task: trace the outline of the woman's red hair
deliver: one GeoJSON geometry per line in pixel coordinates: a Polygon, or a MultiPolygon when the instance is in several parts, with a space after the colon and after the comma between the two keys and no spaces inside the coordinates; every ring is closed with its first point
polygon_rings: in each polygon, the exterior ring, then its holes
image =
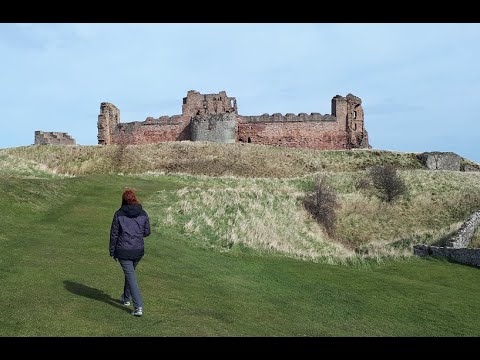
{"type": "Polygon", "coordinates": [[[122,195],[122,205],[126,205],[137,204],[139,203],[134,192],[131,190],[125,190],[122,195]]]}

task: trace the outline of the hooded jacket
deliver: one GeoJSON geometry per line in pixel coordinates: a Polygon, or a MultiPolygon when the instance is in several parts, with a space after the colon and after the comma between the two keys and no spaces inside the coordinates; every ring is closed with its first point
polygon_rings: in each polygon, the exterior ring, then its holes
{"type": "Polygon", "coordinates": [[[112,222],[110,233],[110,247],[109,245],[110,256],[122,259],[136,259],[141,258],[144,254],[144,237],[150,236],[150,226],[148,214],[145,212],[140,204],[132,204],[130,205],[122,205],[120,209],[115,212],[112,222]]]}

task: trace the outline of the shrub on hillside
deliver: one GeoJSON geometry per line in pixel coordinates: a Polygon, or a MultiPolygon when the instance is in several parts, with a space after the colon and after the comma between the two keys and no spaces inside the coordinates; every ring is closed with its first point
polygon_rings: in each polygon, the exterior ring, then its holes
{"type": "Polygon", "coordinates": [[[332,236],[334,233],[336,218],[335,210],[338,205],[336,192],[329,184],[327,180],[323,177],[317,177],[314,184],[314,188],[312,192],[306,194],[304,201],[304,205],[308,212],[309,211],[319,224],[323,225],[328,234],[332,236]]]}
{"type": "Polygon", "coordinates": [[[370,184],[374,188],[380,193],[380,197],[389,202],[402,195],[406,194],[406,186],[404,181],[397,172],[396,168],[390,165],[382,165],[378,166],[374,166],[367,171],[370,184]]]}

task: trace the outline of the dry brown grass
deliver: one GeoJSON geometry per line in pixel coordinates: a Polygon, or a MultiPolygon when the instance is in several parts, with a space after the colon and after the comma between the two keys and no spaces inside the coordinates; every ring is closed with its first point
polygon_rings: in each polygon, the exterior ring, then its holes
{"type": "Polygon", "coordinates": [[[247,144],[220,144],[205,142],[196,142],[182,141],[147,145],[71,146],[47,146],[41,145],[4,149],[0,152],[42,164],[52,171],[65,174],[82,175],[97,173],[143,173],[147,171],[174,173],[186,173],[195,175],[253,177],[273,177],[278,178],[302,176],[321,171],[353,171],[362,170],[370,166],[382,164],[390,164],[403,169],[422,168],[414,153],[405,153],[370,150],[332,151],[322,151],[247,144]]]}
{"type": "Polygon", "coordinates": [[[159,224],[184,233],[203,246],[226,251],[241,247],[251,248],[261,252],[280,253],[303,259],[332,262],[354,261],[361,254],[373,257],[411,255],[411,245],[418,242],[436,243],[449,234],[457,225],[480,207],[480,172],[430,171],[423,169],[413,153],[397,153],[368,150],[342,151],[326,151],[303,150],[253,145],[176,142],[153,145],[126,146],[33,146],[0,150],[0,167],[17,175],[58,174],[81,175],[101,173],[114,174],[123,173],[151,179],[170,177],[172,182],[185,186],[183,190],[154,194],[149,201],[159,224]],[[336,190],[340,205],[337,211],[336,232],[333,238],[328,236],[303,208],[302,200],[317,174],[325,176],[336,190]],[[382,202],[370,189],[357,189],[358,180],[366,175],[366,169],[375,164],[393,164],[402,169],[399,173],[407,187],[407,194],[389,203],[382,202]]]}
{"type": "Polygon", "coordinates": [[[7,177],[24,177],[41,178],[64,177],[69,175],[58,173],[52,169],[42,163],[20,157],[6,153],[0,153],[0,176],[7,177]]]}
{"type": "MultiPolygon", "coordinates": [[[[270,252],[280,252],[290,256],[317,261],[339,262],[354,261],[359,255],[380,259],[386,256],[411,256],[413,243],[437,243],[458,229],[464,219],[480,207],[480,173],[471,173],[415,170],[399,172],[407,186],[409,195],[389,203],[380,200],[376,195],[365,190],[356,190],[355,183],[366,172],[336,172],[324,173],[336,190],[340,204],[337,214],[336,234],[333,238],[329,237],[304,210],[301,199],[305,196],[304,184],[313,181],[314,175],[301,179],[242,179],[231,177],[219,178],[188,176],[178,176],[186,187],[167,198],[167,192],[155,195],[149,203],[156,209],[158,220],[164,226],[173,227],[185,233],[194,241],[222,251],[229,251],[239,245],[270,252]],[[165,212],[158,207],[161,203],[170,204],[165,212]]],[[[151,174],[143,177],[154,177],[159,175],[151,174]]]]}
{"type": "Polygon", "coordinates": [[[382,202],[374,193],[367,190],[356,190],[354,186],[356,179],[363,177],[362,172],[352,173],[333,173],[329,175],[331,184],[336,184],[337,190],[340,194],[340,207],[337,213],[336,240],[350,248],[356,248],[373,243],[395,243],[399,241],[410,243],[417,241],[423,241],[434,242],[447,233],[452,225],[465,219],[472,213],[480,208],[480,173],[467,173],[448,171],[437,171],[411,170],[399,172],[407,186],[407,196],[403,196],[391,203],[382,202]]]}
{"type": "Polygon", "coordinates": [[[267,253],[281,253],[289,256],[316,261],[320,260],[336,264],[356,254],[331,240],[302,207],[301,198],[303,194],[292,186],[269,183],[252,182],[239,184],[234,187],[228,187],[218,184],[205,188],[204,184],[198,183],[199,187],[186,188],[176,191],[173,201],[169,199],[169,206],[163,211],[158,208],[158,204],[167,201],[165,192],[159,192],[148,201],[149,206],[157,209],[157,222],[160,228],[167,227],[175,227],[184,232],[197,244],[222,251],[229,251],[239,246],[243,246],[267,253]]]}

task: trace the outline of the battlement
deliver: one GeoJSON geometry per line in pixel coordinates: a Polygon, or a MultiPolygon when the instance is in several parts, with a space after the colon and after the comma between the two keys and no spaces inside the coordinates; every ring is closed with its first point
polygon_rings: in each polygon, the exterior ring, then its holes
{"type": "Polygon", "coordinates": [[[159,118],[147,117],[145,121],[141,122],[139,122],[139,124],[148,126],[149,125],[169,125],[178,124],[178,123],[183,121],[183,116],[181,115],[175,115],[171,116],[160,116],[159,118]]]}
{"type": "Polygon", "coordinates": [[[75,145],[76,143],[74,139],[67,133],[63,132],[44,132],[39,130],[35,131],[34,144],[35,145],[75,145]]]}
{"type": "Polygon", "coordinates": [[[314,113],[308,114],[304,113],[300,113],[297,115],[290,113],[283,115],[280,113],[275,113],[271,115],[266,113],[259,116],[240,116],[240,122],[247,123],[266,123],[273,122],[271,123],[280,122],[312,122],[327,121],[331,121],[335,122],[337,120],[335,116],[329,114],[323,115],[319,113],[314,113]]]}
{"type": "Polygon", "coordinates": [[[231,121],[235,121],[238,119],[237,118],[228,113],[221,113],[219,114],[208,114],[198,115],[194,116],[191,120],[191,123],[210,122],[214,122],[212,121],[218,122],[231,121]]]}

